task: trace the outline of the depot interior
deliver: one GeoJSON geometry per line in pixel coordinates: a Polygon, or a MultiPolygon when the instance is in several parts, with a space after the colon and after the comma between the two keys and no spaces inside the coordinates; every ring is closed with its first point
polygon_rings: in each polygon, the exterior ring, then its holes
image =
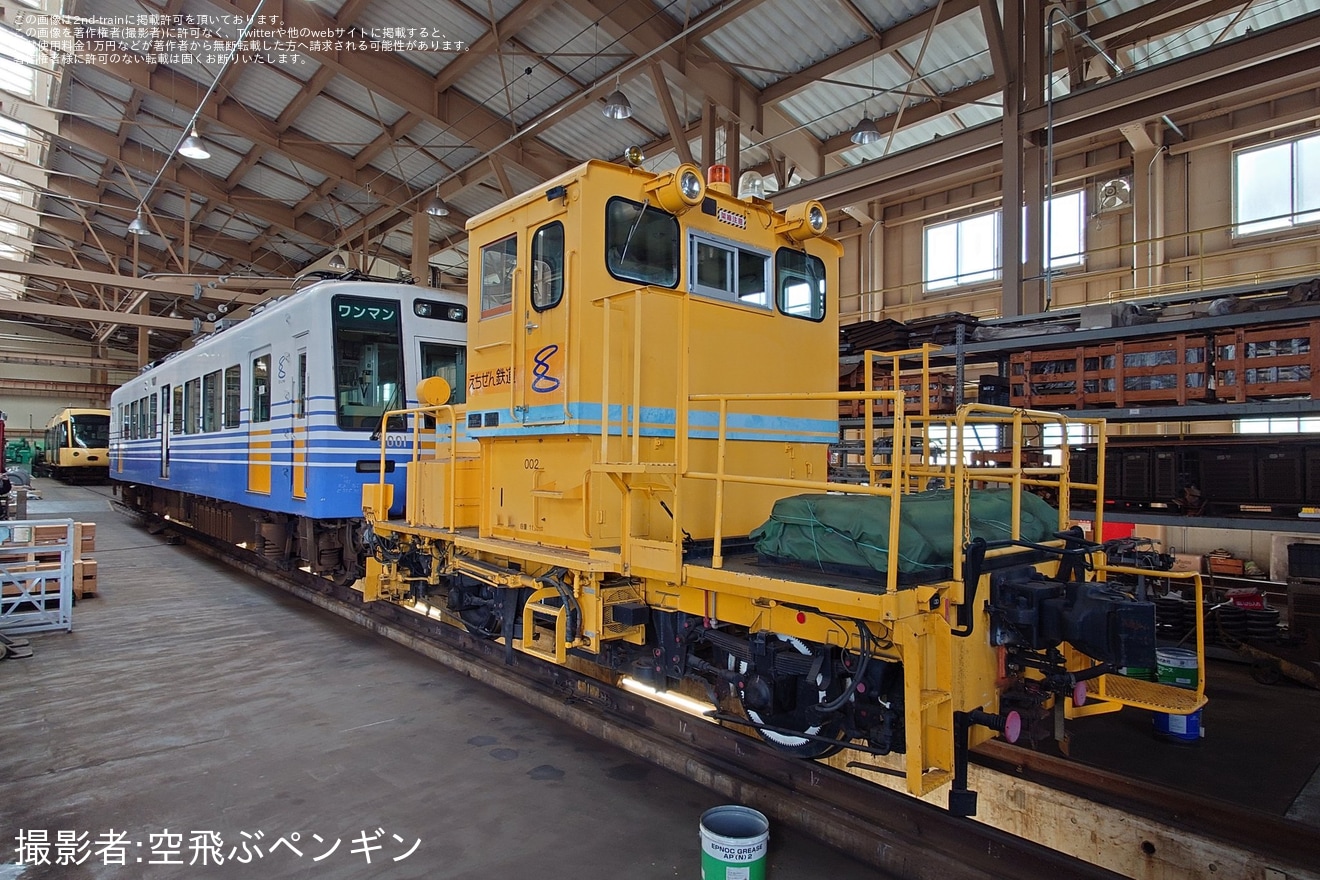
{"type": "MultiPolygon", "coordinates": [[[[1218,601],[1246,611],[1277,610],[1278,637],[1320,633],[1320,0],[1191,0],[1185,3],[1101,0],[1053,5],[1008,0],[640,2],[605,0],[328,0],[274,4],[268,17],[256,0],[16,0],[4,6],[0,40],[0,387],[7,467],[26,472],[47,441],[46,422],[65,406],[107,408],[111,391],[155,361],[284,293],[306,272],[343,269],[463,292],[469,271],[466,220],[589,159],[617,161],[636,146],[648,171],[727,165],[729,180],[782,206],[816,198],[829,210],[829,234],[841,242],[840,388],[899,383],[914,406],[945,412],[968,400],[1107,418],[1109,505],[1102,535],[1118,553],[1205,573],[1218,601]],[[242,38],[249,22],[350,35],[352,51],[309,38],[293,50],[242,38]],[[920,356],[872,365],[863,352],[923,350],[920,356]]],[[[846,402],[833,462],[842,476],[862,460],[854,441],[864,413],[846,402]]]]}

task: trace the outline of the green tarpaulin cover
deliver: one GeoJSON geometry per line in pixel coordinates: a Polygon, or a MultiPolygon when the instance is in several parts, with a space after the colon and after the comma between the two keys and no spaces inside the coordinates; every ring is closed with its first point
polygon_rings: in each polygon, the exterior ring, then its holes
{"type": "MultiPolygon", "coordinates": [[[[826,567],[837,566],[888,571],[890,555],[888,544],[891,498],[861,495],[805,494],[778,500],[768,521],[750,534],[760,554],[770,557],[826,567]]],[[[955,540],[953,536],[953,490],[943,489],[901,496],[900,506],[900,535],[896,555],[900,573],[913,575],[952,565],[955,540]]],[[[1012,500],[1011,489],[984,489],[971,492],[971,535],[991,542],[1010,538],[1012,500]]],[[[1020,539],[1032,542],[1048,541],[1058,529],[1058,511],[1038,495],[1022,492],[1020,539]]]]}

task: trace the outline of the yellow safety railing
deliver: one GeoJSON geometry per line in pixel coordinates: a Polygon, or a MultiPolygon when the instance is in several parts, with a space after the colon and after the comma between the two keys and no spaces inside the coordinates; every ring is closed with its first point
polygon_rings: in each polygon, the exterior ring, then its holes
{"type": "Polygon", "coordinates": [[[364,485],[364,511],[375,521],[388,521],[392,486],[388,484],[386,471],[388,432],[385,428],[392,416],[412,416],[410,464],[421,460],[423,417],[430,416],[436,420],[436,427],[433,432],[437,458],[440,458],[442,442],[448,444],[447,475],[451,489],[446,511],[447,531],[455,531],[457,497],[458,425],[456,407],[450,403],[386,411],[382,416],[381,425],[378,483],[364,485]],[[441,438],[440,428],[442,414],[448,418],[449,433],[447,440],[441,438]],[[366,489],[375,489],[370,494],[366,489]]]}
{"type": "MultiPolygon", "coordinates": [[[[889,547],[898,547],[900,497],[905,483],[903,472],[905,456],[896,454],[889,483],[878,485],[864,485],[828,481],[769,477],[728,473],[727,448],[729,406],[740,402],[789,401],[835,401],[856,401],[889,400],[895,411],[893,425],[894,448],[901,450],[900,441],[908,437],[907,421],[903,415],[904,395],[901,391],[859,392],[702,394],[688,395],[689,402],[712,402],[718,404],[716,470],[712,472],[680,470],[680,475],[691,479],[713,481],[715,485],[715,499],[713,567],[722,568],[723,514],[727,484],[770,486],[829,492],[842,492],[889,497],[891,501],[889,532],[889,547]]],[[[886,585],[889,592],[897,591],[898,565],[890,565],[886,574],[886,585]]],[[[688,460],[687,449],[693,438],[685,431],[679,438],[684,460],[688,460]]],[[[875,436],[869,426],[864,439],[868,450],[874,449],[875,436]]]]}

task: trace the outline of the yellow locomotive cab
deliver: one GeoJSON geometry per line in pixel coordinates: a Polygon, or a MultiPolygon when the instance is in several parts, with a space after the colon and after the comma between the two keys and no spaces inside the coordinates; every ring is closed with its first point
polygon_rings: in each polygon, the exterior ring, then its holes
{"type": "Polygon", "coordinates": [[[612,683],[633,678],[653,688],[717,695],[710,716],[748,726],[779,749],[810,759],[856,750],[892,764],[915,795],[950,787],[949,808],[967,814],[976,808],[965,778],[966,749],[992,736],[1043,727],[1072,700],[1094,699],[1087,712],[1173,699],[1189,713],[1204,702],[1203,691],[1120,693],[1110,674],[1154,656],[1154,607],[1096,581],[1097,549],[1070,527],[1069,427],[1084,424],[1103,437],[1103,425],[1053,414],[975,405],[939,417],[908,408],[901,390],[838,391],[839,256],[823,206],[809,201],[780,213],[761,198],[740,199],[687,164],[663,175],[594,160],[471,220],[466,403],[449,407],[444,389],[418,389],[406,517],[387,520],[388,501],[369,488],[363,503],[373,529],[365,598],[444,607],[448,621],[554,663],[587,664],[612,683]],[[865,483],[840,483],[830,475],[841,401],[863,401],[865,483]],[[990,465],[974,464],[971,441],[993,435],[1006,451],[990,465]],[[1051,443],[1050,454],[1025,455],[1023,447],[1051,443]]]}

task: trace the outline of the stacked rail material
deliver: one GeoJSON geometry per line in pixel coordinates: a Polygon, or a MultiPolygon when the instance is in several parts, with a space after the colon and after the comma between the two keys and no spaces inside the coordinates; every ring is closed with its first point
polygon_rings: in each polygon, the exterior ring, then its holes
{"type": "Polygon", "coordinates": [[[883,319],[876,321],[863,321],[840,327],[840,353],[861,354],[866,351],[895,351],[909,348],[908,327],[901,322],[890,319],[883,319]]]}
{"type": "MultiPolygon", "coordinates": [[[[73,530],[72,543],[74,555],[72,588],[74,599],[91,598],[97,595],[98,572],[97,561],[90,556],[95,550],[96,523],[75,522],[71,525],[73,530]]],[[[33,527],[30,540],[27,544],[26,558],[18,563],[27,570],[58,572],[60,565],[60,553],[57,547],[69,541],[68,529],[59,525],[42,525],[33,527]]]]}
{"type": "Polygon", "coordinates": [[[1218,400],[1240,402],[1255,398],[1286,397],[1318,397],[1316,380],[1320,375],[1320,322],[1312,322],[1269,327],[1237,328],[1216,334],[1214,340],[1215,393],[1218,400]]]}
{"type": "MultiPolygon", "coordinates": [[[[920,372],[899,374],[897,387],[905,393],[904,411],[908,414],[921,414],[924,396],[930,413],[953,413],[956,409],[957,380],[955,374],[946,372],[930,373],[924,381],[920,372]]],[[[849,369],[841,369],[840,391],[861,391],[866,389],[865,361],[849,369]]],[[[871,389],[878,391],[894,391],[894,374],[889,363],[875,361],[871,389]]],[[[864,415],[867,401],[858,400],[840,401],[840,418],[858,418],[864,415]]],[[[873,414],[882,417],[892,416],[892,402],[888,400],[871,400],[873,414]]]]}
{"type": "Polygon", "coordinates": [[[1119,341],[1060,349],[1046,349],[1016,353],[1010,356],[1010,398],[1012,406],[1074,408],[1162,404],[1181,405],[1200,400],[1212,399],[1211,366],[1208,353],[1211,342],[1204,333],[1182,334],[1134,342],[1119,341]]]}
{"type": "Polygon", "coordinates": [[[917,347],[926,342],[942,346],[951,346],[963,342],[971,341],[979,321],[977,317],[962,313],[954,312],[919,318],[907,322],[908,340],[908,347],[917,347]],[[962,328],[962,339],[959,338],[959,328],[962,328]]]}

